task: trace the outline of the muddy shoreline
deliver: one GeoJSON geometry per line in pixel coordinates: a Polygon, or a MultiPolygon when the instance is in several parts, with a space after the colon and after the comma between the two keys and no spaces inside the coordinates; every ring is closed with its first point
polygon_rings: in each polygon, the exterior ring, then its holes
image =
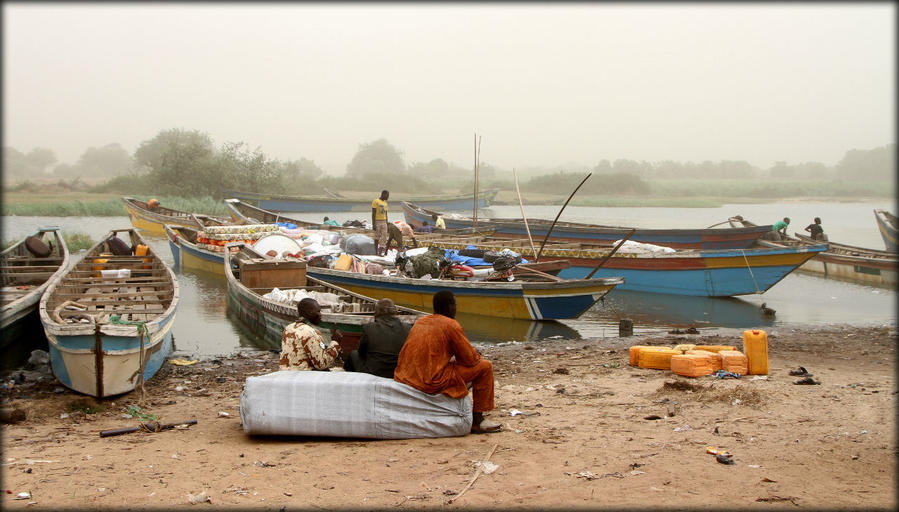
{"type": "Polygon", "coordinates": [[[277,370],[277,355],[267,351],[247,351],[231,357],[208,358],[188,367],[168,364],[146,385],[143,399],[139,391],[100,401],[65,389],[36,369],[3,391],[4,408],[24,410],[25,420],[3,426],[3,506],[10,508],[187,508],[203,491],[213,506],[244,508],[424,508],[454,506],[485,508],[730,507],[894,508],[896,504],[896,327],[835,327],[824,329],[772,329],[769,333],[770,374],[764,379],[684,378],[665,371],[628,367],[627,346],[638,344],[741,344],[737,330],[693,335],[649,335],[624,338],[478,345],[495,366],[497,409],[487,417],[504,424],[503,433],[438,439],[378,440],[292,437],[266,438],[245,436],[240,425],[239,398],[245,378],[277,370]],[[185,428],[101,438],[98,431],[138,425],[138,419],[122,417],[134,404],[166,424],[195,418],[198,424],[185,428]],[[800,365],[810,370],[821,385],[796,385],[788,372],[800,365]],[[463,496],[458,497],[488,453],[496,471],[480,474],[463,496]],[[708,445],[730,452],[736,464],[724,465],[705,452],[708,445]]]}

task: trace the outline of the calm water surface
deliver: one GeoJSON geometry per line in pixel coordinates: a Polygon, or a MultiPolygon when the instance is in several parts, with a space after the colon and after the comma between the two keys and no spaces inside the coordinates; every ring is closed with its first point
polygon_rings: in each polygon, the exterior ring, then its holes
{"type": "MultiPolygon", "coordinates": [[[[633,318],[636,333],[663,332],[673,327],[766,328],[834,325],[896,325],[896,291],[834,280],[795,272],[764,294],[731,298],[683,297],[615,290],[578,320],[559,322],[500,321],[475,315],[459,316],[460,322],[474,342],[495,342],[616,337],[620,318],[633,318]],[[778,312],[773,321],[760,316],[759,305],[763,302],[778,312]]],[[[819,215],[831,240],[867,247],[883,249],[883,244],[874,222],[873,208],[895,211],[895,205],[884,203],[787,203],[756,205],[726,205],[719,208],[604,208],[568,207],[561,220],[654,228],[695,228],[711,226],[737,213],[758,223],[771,223],[784,216],[790,216],[797,232],[819,215]]],[[[243,331],[241,325],[228,314],[225,280],[219,276],[175,269],[180,284],[181,298],[173,330],[177,350],[199,356],[228,355],[242,348],[278,348],[243,331]]],[[[3,236],[5,240],[21,238],[41,226],[56,225],[67,231],[84,231],[97,240],[110,230],[130,227],[129,218],[123,217],[3,217],[3,236]]],[[[166,238],[144,235],[149,244],[171,266],[173,260],[166,238]]],[[[518,206],[497,206],[480,212],[483,217],[521,217],[518,206]]],[[[554,206],[525,206],[529,218],[553,218],[559,210],[554,206]]],[[[358,213],[328,213],[337,221],[366,218],[358,213]]],[[[289,215],[306,220],[320,221],[324,214],[295,214],[289,215]]],[[[401,213],[393,212],[390,220],[401,218],[401,213]]]]}

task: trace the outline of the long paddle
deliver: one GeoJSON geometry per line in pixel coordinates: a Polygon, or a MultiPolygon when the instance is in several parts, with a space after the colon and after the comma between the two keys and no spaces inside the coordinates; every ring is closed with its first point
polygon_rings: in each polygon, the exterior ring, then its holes
{"type": "Polygon", "coordinates": [[[597,265],[584,279],[589,279],[598,271],[600,267],[606,263],[629,238],[633,235],[637,228],[633,228],[619,243],[615,245],[615,246],[597,265]]]}
{"type": "Polygon", "coordinates": [[[548,230],[546,235],[541,245],[540,249],[536,255],[535,260],[539,261],[540,256],[545,245],[558,219],[571,199],[578,190],[586,181],[592,174],[592,172],[585,177],[582,181],[574,190],[565,202],[548,230]]]}

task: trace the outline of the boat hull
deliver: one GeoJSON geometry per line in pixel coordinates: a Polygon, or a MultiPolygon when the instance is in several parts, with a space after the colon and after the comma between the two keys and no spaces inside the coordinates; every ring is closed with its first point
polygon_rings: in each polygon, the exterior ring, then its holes
{"type": "MultiPolygon", "coordinates": [[[[65,334],[45,327],[52,369],[58,380],[67,387],[75,391],[100,398],[133,391],[138,384],[141,362],[141,339],[137,334],[137,326],[127,326],[134,332],[130,335],[124,335],[120,332],[125,326],[115,326],[111,333],[107,326],[101,326],[99,333],[65,334]]],[[[159,321],[157,328],[150,328],[149,337],[143,339],[145,363],[143,375],[144,382],[153,377],[162,366],[172,350],[172,338],[171,329],[175,316],[174,311],[159,321]]]]}
{"type": "Polygon", "coordinates": [[[826,277],[872,285],[895,287],[897,283],[897,267],[888,263],[859,260],[852,260],[829,254],[825,252],[820,254],[803,264],[799,270],[806,272],[822,275],[826,277]]]}
{"type": "Polygon", "coordinates": [[[897,227],[889,221],[888,217],[895,219],[891,214],[883,210],[874,210],[875,217],[879,231],[884,242],[886,250],[895,253],[899,250],[899,232],[897,232],[897,227]]]}
{"type": "MultiPolygon", "coordinates": [[[[638,229],[630,236],[629,240],[680,249],[689,249],[696,248],[710,250],[749,248],[761,235],[771,230],[771,226],[755,226],[755,227],[720,229],[638,229]]],[[[560,223],[553,226],[549,221],[537,219],[527,221],[531,237],[535,240],[543,240],[552,226],[550,240],[560,242],[589,243],[609,243],[623,238],[629,234],[632,228],[568,223],[560,223]]],[[[481,219],[478,223],[479,228],[493,230],[494,236],[508,238],[527,238],[528,231],[522,221],[481,219]]],[[[403,203],[404,220],[417,230],[425,221],[433,225],[431,213],[420,209],[415,205],[403,203]]],[[[447,229],[472,229],[473,220],[443,216],[447,229]]]]}
{"type": "MultiPolygon", "coordinates": [[[[235,192],[230,192],[230,196],[239,199],[259,208],[273,211],[292,212],[371,212],[372,200],[361,200],[293,197],[235,192]]],[[[465,196],[455,196],[443,198],[425,199],[420,199],[414,202],[428,208],[444,210],[469,210],[474,207],[473,194],[465,196]]],[[[479,193],[478,208],[485,208],[489,206],[496,194],[496,190],[479,193]]]]}
{"type": "Polygon", "coordinates": [[[390,298],[396,303],[423,310],[432,310],[432,298],[435,293],[442,290],[450,290],[455,294],[458,312],[507,318],[538,320],[576,319],[621,282],[618,278],[601,284],[594,280],[560,286],[555,283],[498,283],[432,280],[378,276],[313,267],[307,267],[307,273],[360,294],[376,298],[390,298]]]}

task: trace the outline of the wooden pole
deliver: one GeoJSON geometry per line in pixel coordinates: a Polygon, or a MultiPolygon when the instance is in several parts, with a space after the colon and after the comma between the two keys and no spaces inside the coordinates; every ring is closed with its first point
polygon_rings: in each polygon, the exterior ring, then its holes
{"type": "Polygon", "coordinates": [[[477,159],[478,141],[478,137],[476,133],[474,135],[474,144],[473,151],[474,155],[473,174],[473,191],[474,195],[473,204],[473,228],[476,229],[477,227],[477,159]]]}
{"type": "Polygon", "coordinates": [[[619,243],[615,245],[615,246],[597,265],[584,279],[589,279],[598,271],[600,267],[606,263],[629,238],[633,235],[637,228],[633,228],[619,243]]]}
{"type": "Polygon", "coordinates": [[[523,208],[523,203],[522,198],[520,193],[519,184],[515,168],[513,168],[513,173],[515,184],[516,191],[517,193],[521,211],[521,214],[525,224],[526,230],[528,237],[532,250],[535,255],[534,261],[539,261],[539,257],[537,255],[527,220],[523,208]]]}
{"type": "Polygon", "coordinates": [[[535,260],[539,260],[539,258],[546,243],[552,231],[562,212],[565,208],[573,196],[592,174],[592,172],[587,175],[571,194],[565,202],[548,230],[546,235],[541,245],[540,249],[536,255],[535,260]]]}

